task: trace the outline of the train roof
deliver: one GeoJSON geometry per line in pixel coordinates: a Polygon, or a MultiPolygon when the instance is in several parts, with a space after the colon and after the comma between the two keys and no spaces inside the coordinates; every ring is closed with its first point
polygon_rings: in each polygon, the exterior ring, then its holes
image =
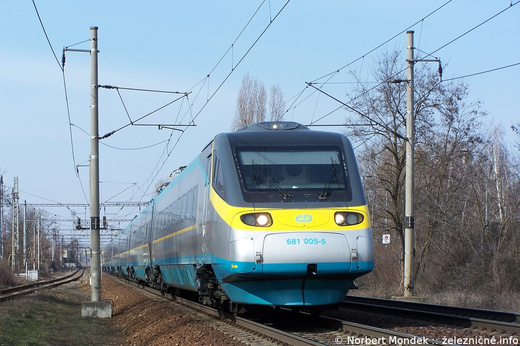
{"type": "Polygon", "coordinates": [[[303,130],[309,130],[309,128],[303,125],[296,122],[282,121],[271,121],[269,122],[263,122],[253,123],[237,131],[237,132],[246,131],[279,131],[294,130],[298,131],[303,130]]]}
{"type": "MultiPolygon", "coordinates": [[[[286,121],[269,121],[267,122],[262,122],[252,123],[240,129],[235,132],[221,133],[216,135],[215,137],[222,135],[226,136],[236,134],[256,132],[281,132],[288,133],[284,131],[312,131],[306,126],[296,122],[286,121]]],[[[200,151],[203,152],[214,142],[215,138],[214,138],[200,151]]]]}
{"type": "Polygon", "coordinates": [[[214,140],[217,141],[219,137],[227,138],[231,145],[243,144],[244,145],[337,145],[345,145],[350,146],[350,142],[346,136],[340,133],[319,131],[314,131],[304,125],[294,122],[262,122],[251,124],[244,128],[235,132],[223,133],[216,136],[214,140]]]}

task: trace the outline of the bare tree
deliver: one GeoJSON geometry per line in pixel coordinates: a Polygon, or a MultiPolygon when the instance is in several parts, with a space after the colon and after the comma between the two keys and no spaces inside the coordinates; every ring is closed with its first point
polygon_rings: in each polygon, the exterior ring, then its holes
{"type": "Polygon", "coordinates": [[[463,212],[465,227],[461,227],[458,233],[463,235],[470,260],[468,280],[470,284],[478,284],[479,280],[486,279],[486,284],[481,286],[487,287],[494,292],[503,292],[509,290],[518,290],[520,286],[519,252],[520,248],[518,232],[513,232],[518,228],[520,209],[520,190],[518,174],[518,166],[512,163],[504,146],[500,143],[501,133],[495,129],[490,133],[488,141],[480,148],[479,153],[473,157],[471,169],[465,177],[467,181],[468,188],[464,196],[465,200],[463,212]]]}
{"type": "MultiPolygon", "coordinates": [[[[464,84],[440,83],[437,73],[432,71],[426,65],[415,72],[415,82],[416,172],[416,228],[422,231],[416,233],[416,260],[415,273],[416,277],[424,270],[434,241],[446,224],[447,206],[457,192],[457,182],[453,180],[453,169],[459,165],[464,152],[471,150],[470,143],[479,141],[479,117],[483,115],[478,103],[466,104],[467,88],[464,84]],[[446,189],[451,183],[452,189],[446,189]]],[[[374,189],[373,193],[367,194],[372,211],[374,234],[378,239],[382,233],[396,234],[402,257],[404,246],[404,186],[405,162],[406,83],[395,83],[396,80],[405,80],[403,67],[405,60],[398,52],[382,56],[373,75],[379,83],[377,88],[369,92],[361,85],[356,94],[360,95],[351,104],[357,112],[353,118],[347,120],[347,124],[356,124],[360,122],[370,125],[365,127],[347,127],[347,131],[352,140],[363,146],[363,151],[360,157],[362,174],[366,176],[366,190],[374,189]]]]}
{"type": "MultiPolygon", "coordinates": [[[[265,121],[267,116],[266,114],[267,94],[265,89],[262,83],[256,79],[251,79],[247,73],[243,78],[240,90],[238,94],[236,110],[235,116],[232,127],[233,132],[255,122],[265,121]]],[[[270,113],[269,118],[270,121],[278,121],[282,119],[285,113],[284,106],[285,105],[283,92],[279,86],[275,85],[270,88],[269,103],[269,109],[270,113]]]]}
{"type": "MultiPolygon", "coordinates": [[[[520,138],[520,123],[519,121],[516,125],[512,125],[511,128],[516,135],[520,138]]],[[[519,152],[520,150],[520,141],[516,142],[517,148],[519,152]]]]}
{"type": "MultiPolygon", "coordinates": [[[[484,115],[479,102],[467,102],[468,88],[465,84],[440,82],[437,74],[423,66],[415,75],[416,125],[415,160],[415,274],[417,287],[432,291],[450,290],[463,291],[472,286],[471,293],[482,294],[481,307],[495,309],[504,299],[504,293],[520,291],[520,233],[513,231],[520,227],[520,178],[518,157],[512,157],[500,141],[503,136],[495,130],[484,131],[481,120],[484,115]]],[[[359,96],[351,104],[358,112],[347,123],[358,124],[360,115],[366,127],[348,127],[348,133],[352,141],[361,145],[360,166],[364,179],[376,239],[380,239],[382,232],[397,235],[398,243],[387,247],[376,245],[378,260],[385,263],[383,271],[376,265],[373,277],[367,283],[387,290],[401,264],[394,260],[403,256],[404,181],[405,109],[405,85],[391,82],[402,78],[404,59],[396,53],[386,55],[380,60],[374,75],[380,83],[376,90],[369,91],[362,88],[356,91],[359,96]]],[[[394,289],[397,293],[401,286],[395,283],[394,289]]]]}
{"type": "Polygon", "coordinates": [[[270,88],[269,109],[270,107],[270,121],[278,121],[282,119],[285,113],[285,108],[284,95],[282,89],[277,85],[275,85],[270,88]]]}
{"type": "Polygon", "coordinates": [[[261,82],[256,79],[250,78],[248,73],[243,77],[240,90],[238,95],[235,118],[232,126],[232,130],[235,131],[252,123],[257,122],[264,121],[266,116],[266,108],[267,96],[265,88],[261,82]]]}

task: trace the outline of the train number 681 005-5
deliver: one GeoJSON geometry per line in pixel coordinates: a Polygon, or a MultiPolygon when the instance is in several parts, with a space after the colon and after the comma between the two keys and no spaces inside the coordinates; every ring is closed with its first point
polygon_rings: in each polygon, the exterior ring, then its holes
{"type": "Polygon", "coordinates": [[[288,245],[325,245],[326,243],[326,239],[324,238],[288,238],[286,242],[287,242],[288,245]]]}

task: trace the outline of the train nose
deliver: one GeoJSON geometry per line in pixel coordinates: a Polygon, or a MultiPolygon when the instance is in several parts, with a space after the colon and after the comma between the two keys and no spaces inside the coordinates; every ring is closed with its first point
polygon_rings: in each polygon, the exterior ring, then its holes
{"type": "Polygon", "coordinates": [[[283,233],[275,233],[266,235],[263,243],[261,268],[264,274],[299,276],[304,276],[311,277],[321,275],[346,273],[350,272],[350,252],[351,247],[347,239],[343,234],[328,232],[285,232],[283,233]]]}

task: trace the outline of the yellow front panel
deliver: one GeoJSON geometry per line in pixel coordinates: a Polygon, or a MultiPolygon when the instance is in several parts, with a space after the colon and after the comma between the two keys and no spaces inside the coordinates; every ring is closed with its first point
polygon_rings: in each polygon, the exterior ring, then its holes
{"type": "Polygon", "coordinates": [[[231,206],[221,199],[220,196],[211,189],[210,198],[212,203],[220,217],[228,224],[235,229],[266,231],[267,230],[285,231],[296,230],[339,230],[341,231],[363,229],[369,228],[370,224],[368,212],[366,205],[362,206],[337,208],[291,209],[286,209],[268,208],[258,209],[231,206]],[[273,219],[273,225],[267,228],[250,226],[243,223],[240,219],[240,215],[246,214],[252,212],[269,212],[273,219]],[[357,212],[364,215],[364,222],[353,226],[338,226],[334,221],[334,213],[338,211],[344,211],[357,212]]]}

